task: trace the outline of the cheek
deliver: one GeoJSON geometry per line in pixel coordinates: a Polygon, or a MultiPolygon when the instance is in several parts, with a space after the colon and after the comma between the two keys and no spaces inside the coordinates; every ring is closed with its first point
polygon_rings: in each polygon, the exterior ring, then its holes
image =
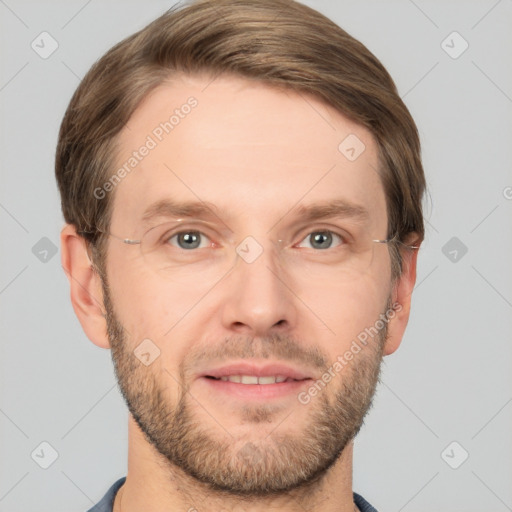
{"type": "Polygon", "coordinates": [[[157,334],[155,321],[162,313],[158,305],[162,303],[162,294],[158,287],[162,285],[157,282],[155,276],[146,268],[137,251],[137,246],[118,247],[112,246],[108,256],[107,269],[111,298],[117,318],[130,334],[134,344],[140,339],[151,338],[157,334]]]}
{"type": "Polygon", "coordinates": [[[172,359],[181,360],[186,343],[179,343],[183,336],[183,329],[187,327],[187,321],[189,317],[193,317],[194,309],[204,293],[201,289],[180,283],[165,279],[146,268],[144,264],[136,259],[130,261],[112,251],[110,262],[117,262],[110,265],[108,270],[111,298],[117,318],[130,334],[130,346],[135,347],[145,339],[149,339],[155,342],[163,354],[172,346],[172,359]]]}
{"type": "Polygon", "coordinates": [[[348,285],[331,286],[316,290],[305,290],[300,295],[305,306],[304,315],[311,320],[302,322],[303,327],[310,331],[311,326],[316,325],[311,335],[315,336],[322,332],[326,332],[322,337],[326,342],[325,348],[330,352],[333,358],[343,352],[362,331],[374,325],[380,314],[384,311],[388,295],[387,283],[380,279],[376,279],[373,275],[348,285]]]}

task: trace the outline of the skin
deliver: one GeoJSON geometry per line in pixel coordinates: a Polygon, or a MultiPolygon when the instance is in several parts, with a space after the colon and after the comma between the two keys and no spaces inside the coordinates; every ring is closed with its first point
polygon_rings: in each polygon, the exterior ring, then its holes
{"type": "Polygon", "coordinates": [[[115,187],[111,233],[122,238],[139,239],[144,231],[140,220],[146,207],[157,199],[204,200],[219,207],[219,226],[229,226],[229,233],[217,236],[216,254],[233,254],[233,249],[249,235],[261,245],[262,254],[251,263],[226,256],[213,273],[188,273],[182,269],[164,276],[150,268],[138,245],[127,245],[110,236],[105,269],[108,282],[103,282],[91,266],[85,244],[70,224],[61,233],[62,263],[70,281],[72,305],[86,334],[98,347],[111,348],[118,379],[130,409],[127,481],[118,494],[114,510],[155,512],[165,510],[296,511],[299,502],[306,511],[352,511],[352,442],[370,406],[383,357],[397,350],[408,322],[412,292],[416,278],[416,251],[404,254],[404,273],[393,286],[387,246],[377,243],[371,263],[357,279],[340,278],[335,266],[306,262],[316,259],[315,248],[296,247],[315,229],[346,225],[336,220],[316,221],[299,230],[293,218],[297,204],[309,204],[342,197],[367,208],[370,215],[365,230],[374,239],[386,239],[387,218],[385,196],[378,172],[377,145],[369,132],[317,99],[234,77],[195,76],[180,76],[154,90],[138,108],[119,137],[118,164],[122,164],[173,111],[194,95],[199,104],[115,187]],[[385,327],[308,405],[298,402],[296,392],[278,398],[256,401],[242,400],[214,389],[198,375],[212,364],[247,359],[261,364],[280,360],[299,367],[315,380],[347,350],[359,333],[376,322],[392,302],[401,305],[385,327]],[[356,134],[367,148],[355,161],[349,161],[337,148],[348,134],[356,134]],[[132,351],[148,337],[160,349],[160,356],[148,367],[135,358],[132,351]],[[314,429],[324,421],[329,435],[314,429]],[[172,461],[180,452],[188,464],[172,461]],[[301,479],[287,463],[308,475],[301,479]],[[217,484],[221,476],[227,483],[222,490],[217,484]]]}

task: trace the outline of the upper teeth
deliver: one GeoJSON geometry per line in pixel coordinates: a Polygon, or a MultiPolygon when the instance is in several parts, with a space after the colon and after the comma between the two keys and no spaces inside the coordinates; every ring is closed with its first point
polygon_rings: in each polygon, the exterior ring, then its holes
{"type": "MultiPolygon", "coordinates": [[[[223,381],[228,381],[237,383],[248,384],[271,384],[284,382],[287,378],[283,376],[264,376],[260,377],[251,375],[234,375],[230,376],[223,376],[219,378],[223,381]]],[[[290,381],[295,379],[288,379],[290,381]]]]}

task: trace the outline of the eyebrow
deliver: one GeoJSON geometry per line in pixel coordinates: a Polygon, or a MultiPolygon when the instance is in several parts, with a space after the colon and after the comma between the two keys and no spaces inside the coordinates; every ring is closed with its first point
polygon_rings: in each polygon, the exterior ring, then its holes
{"type": "Polygon", "coordinates": [[[336,217],[341,218],[352,218],[360,223],[364,223],[370,219],[369,211],[363,206],[344,199],[336,199],[307,205],[302,205],[295,210],[297,217],[309,221],[313,221],[326,218],[332,218],[336,217]]]}
{"type": "MultiPolygon", "coordinates": [[[[369,220],[370,215],[367,209],[363,206],[344,199],[335,199],[318,203],[314,203],[309,205],[301,205],[294,209],[289,210],[274,226],[278,223],[285,217],[290,214],[299,219],[305,221],[314,221],[329,218],[351,218],[362,225],[369,220]]],[[[211,219],[221,219],[224,214],[220,215],[218,207],[212,203],[203,201],[179,201],[167,199],[162,199],[150,205],[145,211],[142,217],[142,221],[146,224],[156,217],[181,217],[211,219]]]]}
{"type": "Polygon", "coordinates": [[[145,211],[142,217],[142,222],[147,223],[156,217],[190,217],[213,218],[220,218],[217,213],[218,209],[214,204],[202,201],[187,201],[183,202],[167,199],[162,199],[150,205],[145,211]]]}

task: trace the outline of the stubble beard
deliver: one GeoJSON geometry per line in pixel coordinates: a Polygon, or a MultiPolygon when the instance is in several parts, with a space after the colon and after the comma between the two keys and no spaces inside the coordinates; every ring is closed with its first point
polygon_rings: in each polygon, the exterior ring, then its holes
{"type": "MultiPolygon", "coordinates": [[[[208,414],[200,407],[193,408],[196,402],[188,393],[183,370],[180,366],[180,395],[176,404],[171,403],[163,379],[159,380],[152,370],[141,363],[135,356],[123,327],[114,311],[108,286],[103,281],[103,287],[107,326],[114,366],[120,389],[129,410],[147,440],[168,462],[170,468],[177,468],[213,490],[235,496],[258,497],[282,494],[301,487],[310,486],[322,478],[335,463],[351,440],[357,435],[370,408],[380,374],[383,346],[387,336],[387,324],[354,358],[346,368],[338,375],[305,406],[297,402],[297,407],[310,407],[307,423],[299,434],[287,433],[286,426],[294,413],[263,438],[235,439],[219,426],[215,433],[203,426],[199,414],[208,414]]],[[[274,411],[270,406],[261,405],[242,409],[244,420],[253,422],[257,433],[259,423],[271,421],[274,411]]],[[[251,352],[253,357],[261,356],[250,339],[238,340],[231,347],[245,347],[239,354],[251,352]]],[[[272,354],[272,347],[284,347],[290,341],[280,336],[272,336],[266,350],[272,354]]],[[[175,381],[162,370],[161,375],[172,385],[176,385],[175,381]]],[[[215,421],[222,423],[222,416],[215,421]]]]}

